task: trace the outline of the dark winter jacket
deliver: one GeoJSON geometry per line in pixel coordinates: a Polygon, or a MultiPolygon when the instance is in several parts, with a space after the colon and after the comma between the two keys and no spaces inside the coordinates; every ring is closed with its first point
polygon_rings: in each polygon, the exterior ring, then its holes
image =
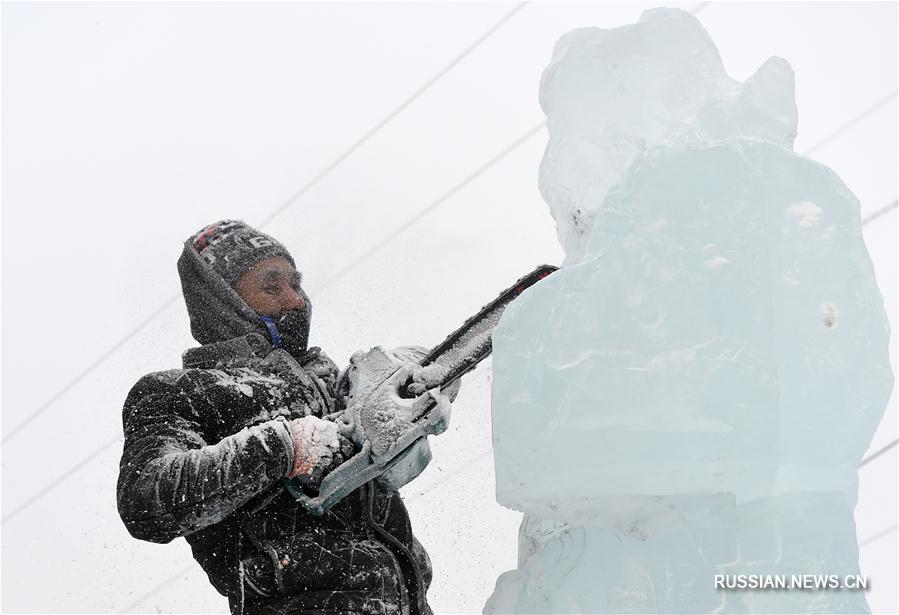
{"type": "Polygon", "coordinates": [[[430,559],[413,536],[408,514],[397,492],[369,482],[320,517],[307,514],[279,482],[292,468],[295,452],[288,421],[311,414],[321,416],[339,409],[342,400],[336,391],[337,367],[315,347],[297,359],[282,349],[274,349],[259,318],[187,243],[178,264],[194,337],[204,346],[184,352],[183,368],[150,374],[139,380],[128,394],[122,413],[125,439],[117,490],[118,511],[129,532],[138,539],[162,543],[184,536],[215,589],[228,598],[232,614],[319,613],[430,614],[425,595],[431,578],[430,559]]]}
{"type": "Polygon", "coordinates": [[[295,449],[286,422],[293,418],[334,411],[337,367],[315,348],[298,362],[283,350],[274,350],[262,335],[250,334],[227,342],[204,346],[184,353],[184,369],[153,373],[141,379],[128,394],[123,413],[125,444],[118,484],[118,507],[124,523],[133,537],[163,544],[184,535],[215,588],[229,599],[232,613],[378,613],[429,612],[424,596],[432,574],[427,554],[412,534],[408,515],[398,493],[368,484],[350,495],[321,517],[308,515],[279,483],[292,467],[295,449]]]}

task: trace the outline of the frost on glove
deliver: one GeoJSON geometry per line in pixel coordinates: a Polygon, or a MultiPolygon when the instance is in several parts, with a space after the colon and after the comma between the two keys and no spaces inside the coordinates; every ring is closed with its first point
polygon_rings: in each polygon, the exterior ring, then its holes
{"type": "Polygon", "coordinates": [[[287,477],[292,478],[299,476],[303,481],[318,486],[326,474],[354,455],[354,448],[351,442],[339,433],[336,423],[313,416],[307,416],[288,422],[294,444],[295,452],[293,467],[287,477]]]}
{"type": "MultiPolygon", "coordinates": [[[[371,443],[371,454],[376,456],[385,454],[401,436],[413,428],[413,424],[424,416],[432,405],[444,396],[436,389],[415,398],[405,398],[400,395],[400,388],[412,379],[414,373],[422,368],[417,363],[406,361],[410,356],[398,351],[409,350],[408,346],[392,352],[377,346],[368,351],[354,354],[344,376],[347,408],[340,418],[341,432],[361,448],[366,441],[371,443]]],[[[440,433],[445,430],[449,415],[449,399],[442,408],[445,415],[439,428],[428,433],[440,433]]],[[[424,356],[425,350],[421,349],[420,356],[424,356]]]]}
{"type": "MultiPolygon", "coordinates": [[[[375,347],[368,351],[354,354],[347,369],[341,377],[347,408],[339,419],[340,431],[361,448],[368,441],[372,456],[387,456],[400,438],[424,424],[424,434],[440,434],[446,430],[450,419],[451,400],[458,388],[453,386],[450,391],[440,391],[435,385],[423,390],[414,398],[406,398],[400,395],[400,388],[408,382],[433,384],[434,370],[430,370],[423,378],[416,376],[424,369],[418,363],[429,351],[420,347],[402,347],[391,350],[375,347]],[[428,417],[427,423],[417,423],[426,413],[428,417]]],[[[426,437],[422,437],[396,458],[393,465],[376,480],[382,485],[396,490],[420,475],[432,458],[426,437]]]]}

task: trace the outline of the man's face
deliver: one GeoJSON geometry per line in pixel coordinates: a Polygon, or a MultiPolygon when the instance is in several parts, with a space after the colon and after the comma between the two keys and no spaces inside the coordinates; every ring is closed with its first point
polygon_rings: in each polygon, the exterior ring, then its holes
{"type": "Polygon", "coordinates": [[[288,311],[301,309],[306,305],[301,288],[302,277],[284,257],[272,257],[256,263],[238,279],[234,286],[235,290],[246,303],[259,314],[271,317],[278,316],[288,311]]]}

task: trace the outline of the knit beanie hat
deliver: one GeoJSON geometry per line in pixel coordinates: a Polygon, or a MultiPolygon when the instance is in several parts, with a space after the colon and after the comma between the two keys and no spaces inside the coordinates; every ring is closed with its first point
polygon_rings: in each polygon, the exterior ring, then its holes
{"type": "Polygon", "coordinates": [[[212,268],[215,272],[231,286],[248,270],[257,262],[272,257],[283,257],[295,267],[295,263],[289,253],[283,245],[271,237],[253,228],[239,220],[223,220],[209,225],[188,239],[194,249],[212,268]]]}

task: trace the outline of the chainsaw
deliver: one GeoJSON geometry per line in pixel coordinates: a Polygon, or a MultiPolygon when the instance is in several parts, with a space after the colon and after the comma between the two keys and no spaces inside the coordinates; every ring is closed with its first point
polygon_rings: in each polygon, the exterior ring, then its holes
{"type": "MultiPolygon", "coordinates": [[[[436,397],[430,391],[417,396],[416,384],[410,378],[399,387],[400,397],[420,399],[416,416],[402,423],[403,429],[390,431],[379,430],[377,422],[367,422],[360,450],[338,467],[325,476],[320,485],[313,485],[299,477],[281,480],[285,487],[306,510],[315,515],[322,515],[347,495],[366,483],[382,475],[403,459],[404,454],[429,435],[440,433],[445,429],[444,416],[434,411],[437,405],[436,397]]],[[[432,376],[431,391],[438,388],[442,391],[449,389],[465,374],[473,369],[492,352],[492,334],[506,306],[528,288],[558,269],[551,265],[541,265],[509,287],[435,347],[419,362],[432,376]]],[[[352,402],[362,406],[364,415],[365,396],[352,402]]],[[[341,421],[340,412],[323,418],[341,421]]]]}

